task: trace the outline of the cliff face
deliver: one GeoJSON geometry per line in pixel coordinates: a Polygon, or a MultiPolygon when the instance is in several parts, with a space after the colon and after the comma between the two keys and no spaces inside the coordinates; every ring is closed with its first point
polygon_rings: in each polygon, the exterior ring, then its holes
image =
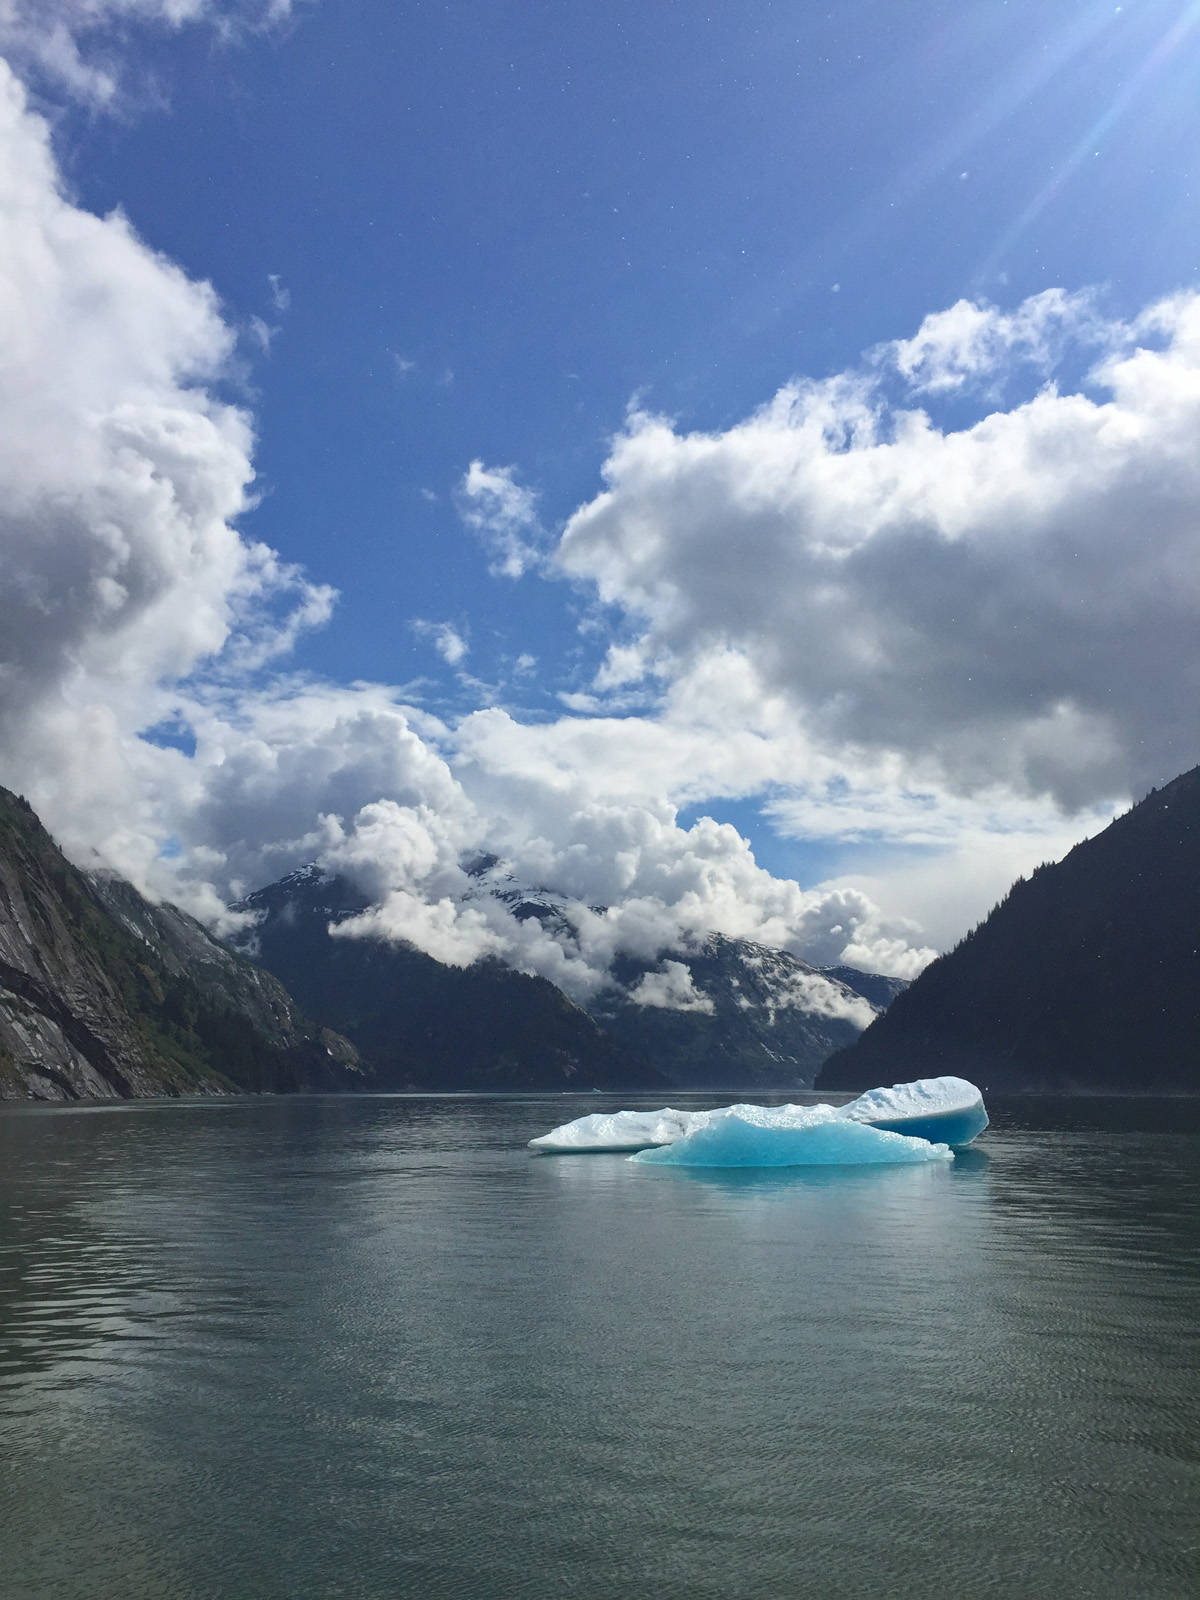
{"type": "Polygon", "coordinates": [[[923,1076],[956,1073],[993,1090],[1084,1090],[1194,1092],[1200,1089],[1200,768],[1153,793],[1056,865],[1046,865],[1015,885],[1001,904],[957,948],[931,965],[852,1046],[828,1060],[817,1080],[818,1088],[856,1089],[923,1076]]]}
{"type": "Polygon", "coordinates": [[[199,924],[172,906],[153,907],[122,880],[86,875],[68,862],[25,802],[0,788],[0,1097],[57,1100],[364,1086],[364,1075],[354,1047],[328,1030],[320,1030],[302,1016],[279,983],[212,938],[199,924]]]}

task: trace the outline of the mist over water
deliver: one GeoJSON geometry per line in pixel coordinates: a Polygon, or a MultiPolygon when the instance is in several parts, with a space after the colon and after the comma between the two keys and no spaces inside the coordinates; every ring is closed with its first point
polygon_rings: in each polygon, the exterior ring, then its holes
{"type": "Polygon", "coordinates": [[[311,1099],[0,1112],[0,1595],[5,1600],[273,1600],[277,1597],[713,1596],[1190,1596],[1200,1587],[1200,1101],[988,1101],[994,1127],[952,1164],[747,1172],[657,1169],[616,1156],[530,1157],[525,1141],[574,1115],[618,1107],[608,1096],[311,1099]]]}

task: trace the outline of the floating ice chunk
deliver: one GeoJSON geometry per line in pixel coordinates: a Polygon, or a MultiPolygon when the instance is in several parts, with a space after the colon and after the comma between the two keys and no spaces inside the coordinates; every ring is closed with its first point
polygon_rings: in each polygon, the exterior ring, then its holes
{"type": "Polygon", "coordinates": [[[768,1108],[739,1105],[701,1115],[689,1131],[670,1144],[642,1150],[631,1158],[639,1162],[690,1167],[786,1167],[820,1165],[898,1164],[953,1160],[953,1154],[947,1145],[876,1129],[863,1122],[839,1116],[838,1109],[827,1105],[768,1108]]]}
{"type": "Polygon", "coordinates": [[[844,1106],[788,1106],[767,1108],[743,1105],[716,1110],[686,1112],[669,1108],[587,1115],[531,1140],[530,1148],[547,1153],[628,1152],[673,1145],[708,1127],[714,1121],[734,1113],[749,1126],[773,1130],[806,1129],[827,1123],[868,1125],[875,1130],[957,1148],[970,1143],[989,1123],[979,1088],[960,1078],[943,1077],[872,1090],[844,1106]]]}
{"type": "Polygon", "coordinates": [[[838,1109],[843,1118],[870,1124],[874,1128],[897,1132],[959,1147],[969,1144],[987,1127],[989,1121],[980,1090],[968,1080],[947,1076],[874,1089],[838,1109]]]}
{"type": "Polygon", "coordinates": [[[697,1116],[706,1117],[709,1113],[691,1113],[665,1108],[646,1112],[626,1110],[611,1114],[592,1114],[563,1125],[529,1141],[531,1148],[553,1153],[636,1151],[652,1146],[666,1145],[685,1135],[697,1116]]]}

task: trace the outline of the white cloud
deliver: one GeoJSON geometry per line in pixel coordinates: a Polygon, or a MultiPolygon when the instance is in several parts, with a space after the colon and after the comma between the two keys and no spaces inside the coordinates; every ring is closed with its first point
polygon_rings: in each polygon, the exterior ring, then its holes
{"type": "Polygon", "coordinates": [[[0,0],[0,51],[19,72],[42,79],[57,90],[102,109],[119,102],[126,84],[120,54],[130,30],[143,27],[174,31],[190,25],[206,24],[223,39],[268,28],[287,20],[295,8],[295,0],[0,0]]]}
{"type": "MultiPolygon", "coordinates": [[[[1084,799],[1122,767],[1139,695],[1148,714],[1173,646],[1177,692],[1143,720],[1151,742],[1171,718],[1191,731],[1194,591],[1194,408],[1200,407],[1198,312],[1187,297],[1155,309],[1103,369],[1113,400],[1045,395],[956,436],[915,416],[889,417],[867,375],[797,389],[728,435],[682,436],[660,420],[638,419],[613,449],[607,491],[570,521],[559,560],[624,610],[627,620],[581,714],[534,725],[489,708],[450,728],[377,684],[331,685],[277,675],[279,659],[332,609],[334,593],[238,530],[252,503],[252,420],[218,395],[236,341],[214,294],[145,245],[122,216],[92,217],[62,195],[44,121],[29,112],[15,77],[0,69],[0,607],[0,780],[26,792],[78,860],[93,851],[152,891],[169,894],[220,923],[224,901],[313,858],[356,878],[373,906],[353,931],[409,938],[446,961],[494,954],[585,997],[598,991],[621,951],[656,965],[666,995],[671,966],[713,930],[784,948],[819,964],[841,960],[911,976],[930,953],[882,869],[879,895],[850,880],[805,888],[764,871],[738,830],[705,816],[681,826],[679,807],[771,794],[776,826],[812,837],[852,826],[866,838],[948,852],[972,823],[978,841],[1016,835],[1013,787],[1073,771],[1084,799]],[[518,919],[464,871],[463,860],[484,849],[500,857],[519,881],[558,891],[562,920],[518,919]],[[1156,607],[1161,635],[1144,681],[1108,685],[1126,633],[1139,650],[1156,607]],[[645,671],[657,696],[634,716],[611,713],[645,671]],[[1154,533],[1136,563],[1128,551],[1131,524],[1154,533]],[[1102,583],[1101,552],[1119,581],[1102,583]],[[1019,651],[1000,650],[1015,625],[1019,651]]],[[[512,472],[473,463],[459,491],[462,510],[513,576],[536,559],[537,500],[512,472]]],[[[467,634],[446,622],[421,625],[451,667],[466,659],[467,634]]],[[[1022,825],[1031,839],[1056,825],[1058,809],[1030,802],[1022,825]]]]}
{"type": "Polygon", "coordinates": [[[125,828],[134,826],[146,753],[132,735],[169,715],[181,681],[220,655],[224,670],[246,672],[292,646],[299,630],[325,620],[334,596],[263,547],[241,538],[233,521],[250,506],[252,428],[245,412],[215,398],[211,386],[223,374],[235,342],[214,295],[143,244],[120,213],[101,219],[73,206],[61,193],[44,121],[27,111],[19,82],[0,62],[0,337],[7,353],[0,385],[0,730],[8,772],[42,802],[73,842],[94,841],[105,795],[125,828]]]}
{"type": "Polygon", "coordinates": [[[269,354],[272,340],[279,331],[278,327],[267,323],[264,318],[254,315],[250,318],[249,327],[250,336],[264,355],[269,354]]]}
{"type": "Polygon", "coordinates": [[[410,626],[418,636],[430,640],[435,650],[450,667],[458,667],[469,654],[469,645],[463,632],[448,622],[437,623],[424,619],[414,619],[410,626]]]}
{"type": "Polygon", "coordinates": [[[674,799],[667,798],[677,773],[682,788],[699,767],[707,793],[733,792],[746,775],[736,771],[738,750],[720,752],[713,724],[685,727],[651,719],[596,720],[567,719],[539,727],[524,726],[497,709],[470,716],[455,732],[455,771],[490,825],[491,847],[513,863],[525,881],[554,887],[571,900],[582,952],[591,968],[605,969],[619,950],[653,960],[664,950],[694,945],[711,930],[783,948],[821,964],[838,961],[853,947],[856,963],[912,975],[930,957],[911,923],[887,917],[865,896],[843,889],[804,889],[759,867],[746,840],[733,827],[702,816],[686,828],[679,825],[674,799]]]}
{"type": "Polygon", "coordinates": [[[696,989],[690,969],[681,961],[665,960],[660,970],[646,973],[629,993],[629,998],[639,1006],[671,1010],[712,1014],[715,1008],[711,998],[696,989]]]}
{"type": "Polygon", "coordinates": [[[959,389],[991,379],[998,373],[1009,376],[1015,365],[1027,365],[1047,373],[1070,341],[1103,345],[1126,331],[1106,325],[1096,308],[1094,296],[1086,292],[1072,295],[1053,287],[1026,300],[1011,312],[961,299],[945,311],[928,315],[913,338],[895,341],[874,352],[879,365],[892,365],[914,392],[935,393],[959,389]]]}
{"type": "Polygon", "coordinates": [[[268,273],[267,278],[272,305],[275,311],[281,314],[287,312],[291,306],[291,292],[282,282],[280,275],[273,273],[268,273]]]}
{"type": "MultiPolygon", "coordinates": [[[[865,1029],[877,1016],[875,1008],[860,995],[850,992],[816,972],[795,971],[782,981],[776,973],[772,975],[769,991],[770,1000],[769,1019],[773,1025],[776,1010],[799,1010],[837,1020],[849,1021],[858,1029],[865,1029]]],[[[749,956],[746,964],[752,967],[762,963],[749,956]]]]}
{"type": "Polygon", "coordinates": [[[516,481],[516,469],[512,467],[488,467],[474,459],[458,485],[455,501],[463,521],[480,536],[491,557],[491,571],[496,575],[518,578],[539,561],[537,499],[535,492],[516,481]]]}
{"type": "MultiPolygon", "coordinates": [[[[605,468],[606,489],[569,519],[556,557],[561,572],[590,584],[634,626],[645,659],[686,677],[714,657],[741,656],[815,749],[848,767],[890,756],[961,794],[988,787],[1048,794],[1069,809],[1137,791],[1188,766],[1198,745],[1200,669],[1193,643],[1200,614],[1200,454],[1200,295],[1181,294],[1155,307],[1130,328],[1115,323],[1088,336],[1112,346],[1084,393],[1044,388],[1032,398],[958,429],[940,429],[923,411],[889,407],[876,369],[790,385],[750,418],[720,434],[680,433],[664,418],[636,414],[614,443],[605,468]]],[[[903,358],[925,383],[993,366],[996,350],[1032,344],[1049,319],[1069,320],[1077,301],[1041,298],[1008,318],[988,312],[963,337],[928,339],[903,358]]]]}

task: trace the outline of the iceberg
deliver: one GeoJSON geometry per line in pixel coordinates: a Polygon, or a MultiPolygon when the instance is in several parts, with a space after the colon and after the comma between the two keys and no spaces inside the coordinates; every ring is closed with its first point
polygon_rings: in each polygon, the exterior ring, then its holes
{"type": "Polygon", "coordinates": [[[971,1143],[986,1129],[989,1121],[980,1089],[966,1080],[950,1075],[870,1090],[839,1109],[842,1117],[866,1123],[877,1129],[897,1132],[961,1148],[971,1143]]]}
{"type": "Polygon", "coordinates": [[[866,1123],[837,1115],[838,1109],[827,1105],[766,1108],[749,1105],[737,1105],[707,1114],[707,1119],[674,1142],[640,1151],[631,1158],[644,1163],[694,1167],[786,1167],[828,1165],[895,1164],[953,1160],[953,1153],[946,1144],[877,1129],[866,1123]]]}
{"type": "Polygon", "coordinates": [[[970,1144],[989,1124],[980,1089],[962,1078],[942,1077],[875,1089],[842,1106],[827,1105],[764,1107],[745,1104],[692,1112],[673,1109],[592,1114],[567,1123],[529,1141],[530,1149],[545,1153],[633,1153],[637,1159],[671,1165],[776,1166],[941,1160],[952,1158],[953,1149],[970,1144]]]}
{"type": "Polygon", "coordinates": [[[668,1145],[687,1135],[697,1120],[711,1116],[709,1112],[689,1112],[664,1108],[646,1112],[625,1110],[610,1114],[595,1114],[584,1116],[529,1141],[530,1148],[556,1154],[592,1152],[634,1152],[653,1146],[668,1145]]]}

